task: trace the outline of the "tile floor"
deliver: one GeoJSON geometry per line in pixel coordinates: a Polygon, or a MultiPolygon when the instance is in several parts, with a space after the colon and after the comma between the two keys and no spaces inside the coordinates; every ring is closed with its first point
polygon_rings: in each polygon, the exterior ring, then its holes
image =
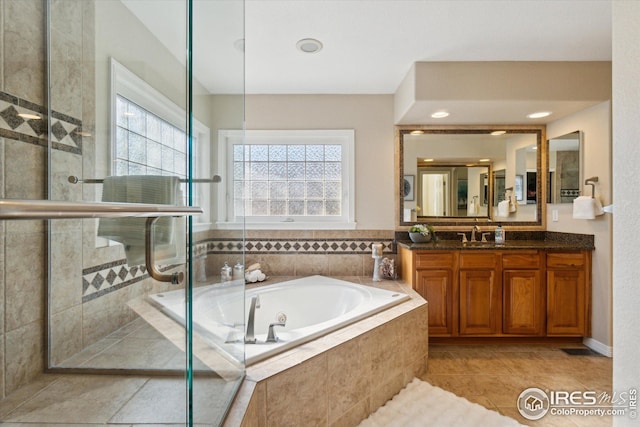
{"type": "Polygon", "coordinates": [[[571,427],[612,426],[612,417],[555,416],[548,414],[538,421],[530,421],[523,418],[519,413],[516,406],[517,398],[522,391],[530,387],[537,387],[543,390],[561,390],[565,391],[588,390],[611,393],[612,389],[612,358],[596,356],[571,356],[562,351],[561,348],[585,348],[579,344],[528,345],[459,345],[431,344],[427,373],[423,375],[422,379],[462,397],[513,418],[525,425],[538,426],[564,426],[571,427]]]}

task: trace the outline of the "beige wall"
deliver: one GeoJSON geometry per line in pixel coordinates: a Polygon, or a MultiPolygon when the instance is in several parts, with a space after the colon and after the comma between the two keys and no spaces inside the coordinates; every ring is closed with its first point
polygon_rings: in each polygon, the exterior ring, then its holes
{"type": "MultiPolygon", "coordinates": [[[[610,354],[613,343],[612,328],[612,288],[611,284],[612,264],[612,216],[608,214],[598,217],[594,220],[576,220],[572,218],[573,204],[547,204],[547,230],[553,231],[595,235],[595,249],[593,253],[592,324],[592,339],[598,343],[591,343],[600,350],[610,354]],[[552,218],[554,210],[558,211],[558,221],[554,222],[552,218]]],[[[583,131],[584,179],[595,176],[600,177],[596,189],[596,194],[605,205],[612,204],[611,133],[611,102],[605,102],[547,125],[547,138],[551,139],[578,130],[583,131]]],[[[583,186],[583,194],[591,194],[591,186],[583,186]]]]}
{"type": "MultiPolygon", "coordinates": [[[[638,265],[640,258],[638,215],[640,211],[640,185],[638,185],[638,165],[640,161],[640,145],[637,140],[640,133],[640,121],[637,116],[640,109],[640,47],[638,43],[640,39],[640,2],[632,1],[613,1],[613,105],[613,187],[615,194],[615,207],[613,233],[614,242],[613,259],[613,297],[614,331],[613,389],[619,392],[640,387],[640,369],[638,369],[638,355],[640,351],[640,282],[638,278],[638,265]]],[[[626,417],[614,417],[615,427],[637,425],[637,421],[626,417]]]]}
{"type": "Polygon", "coordinates": [[[394,163],[393,95],[247,95],[245,108],[247,129],[265,130],[274,129],[355,129],[355,184],[356,188],[355,217],[358,229],[394,229],[394,163]]]}

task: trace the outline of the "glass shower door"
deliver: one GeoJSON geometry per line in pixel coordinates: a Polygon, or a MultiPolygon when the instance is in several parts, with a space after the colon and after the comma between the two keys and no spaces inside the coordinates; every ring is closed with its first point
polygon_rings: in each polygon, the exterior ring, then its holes
{"type": "MultiPolygon", "coordinates": [[[[205,214],[188,218],[161,218],[153,225],[152,267],[147,262],[145,218],[110,218],[50,221],[47,317],[47,366],[50,371],[76,375],[103,374],[117,377],[123,394],[131,397],[108,421],[129,424],[221,424],[244,375],[243,342],[231,333],[218,342],[208,323],[219,320],[221,329],[242,332],[244,282],[220,283],[219,267],[206,242],[214,235],[215,212],[211,204],[217,190],[213,167],[218,127],[242,126],[242,112],[219,119],[212,107],[224,86],[217,84],[229,77],[236,80],[234,97],[242,97],[243,53],[225,46],[243,37],[242,1],[178,0],[48,0],[48,11],[49,199],[57,201],[135,203],[202,207],[205,214]],[[160,275],[184,274],[180,284],[153,279],[155,268],[160,275]],[[223,23],[226,31],[212,35],[204,30],[223,23]],[[237,350],[234,355],[222,349],[230,344],[237,350]]],[[[242,238],[242,230],[228,232],[242,238]]]]}

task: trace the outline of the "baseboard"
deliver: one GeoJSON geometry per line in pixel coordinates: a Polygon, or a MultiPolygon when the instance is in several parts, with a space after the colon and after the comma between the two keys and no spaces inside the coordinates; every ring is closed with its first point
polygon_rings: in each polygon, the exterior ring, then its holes
{"type": "Polygon", "coordinates": [[[595,351],[608,357],[613,357],[613,348],[602,343],[592,338],[583,338],[583,344],[595,351]]]}

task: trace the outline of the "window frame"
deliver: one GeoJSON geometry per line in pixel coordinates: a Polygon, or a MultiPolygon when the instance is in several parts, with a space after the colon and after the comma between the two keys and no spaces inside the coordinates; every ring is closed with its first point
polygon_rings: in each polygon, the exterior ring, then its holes
{"type": "Polygon", "coordinates": [[[236,229],[240,228],[255,229],[355,229],[355,133],[353,129],[330,130],[218,130],[218,160],[219,174],[224,177],[224,187],[218,191],[218,219],[216,226],[223,229],[236,229]],[[340,216],[261,216],[256,218],[243,216],[233,218],[233,145],[239,143],[247,145],[256,144],[276,144],[280,145],[299,144],[342,144],[342,203],[340,216]]]}
{"type": "MultiPolygon", "coordinates": [[[[116,60],[111,58],[110,104],[109,172],[112,176],[116,173],[117,99],[119,95],[186,133],[186,111],[182,108],[116,60]]],[[[193,145],[192,150],[194,178],[208,178],[212,176],[209,160],[210,156],[210,129],[197,119],[192,118],[193,145]]],[[[211,190],[208,184],[193,184],[193,204],[203,208],[204,214],[193,216],[193,232],[211,230],[211,190]]],[[[186,157],[191,153],[185,152],[186,157]]]]}

